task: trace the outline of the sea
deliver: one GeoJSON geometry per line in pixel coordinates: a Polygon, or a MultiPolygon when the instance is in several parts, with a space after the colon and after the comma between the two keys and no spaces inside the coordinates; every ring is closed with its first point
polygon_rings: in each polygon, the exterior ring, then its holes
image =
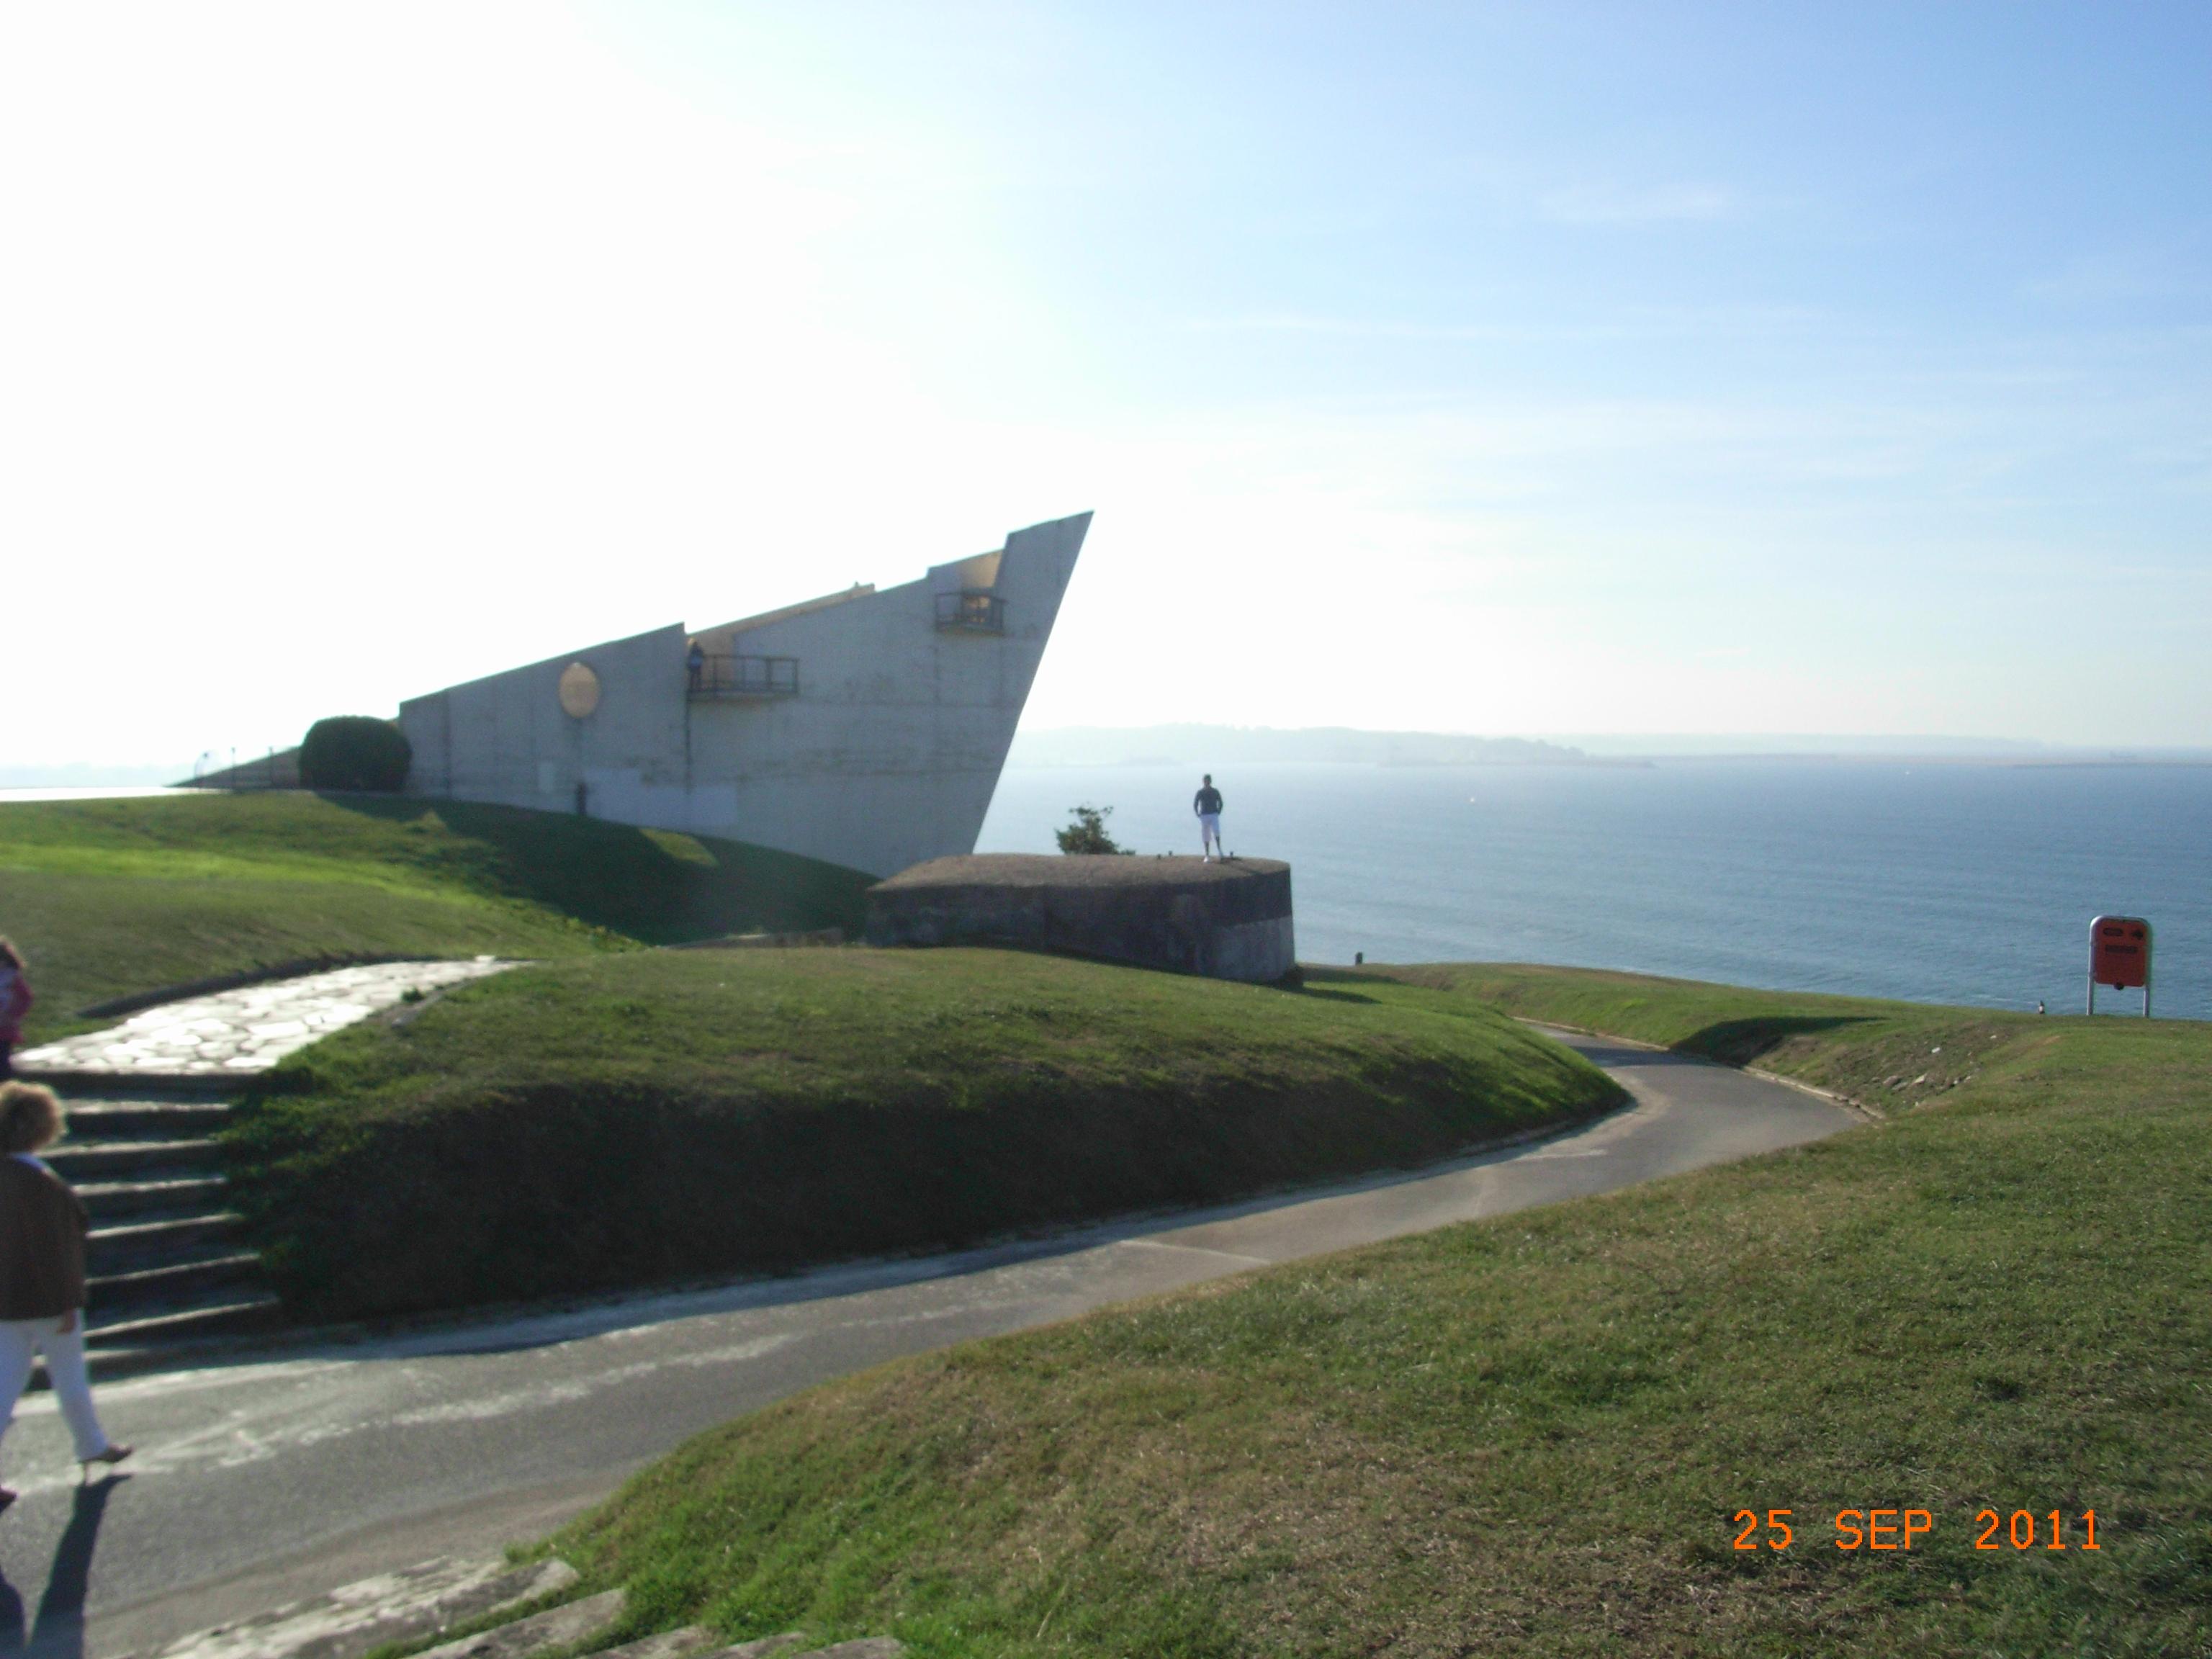
{"type": "MultiPolygon", "coordinates": [[[[1456,767],[1271,763],[1218,769],[1228,850],[1291,863],[1298,957],[1314,963],[1501,961],[1591,966],[1752,986],[2061,1013],[2085,1011],[2089,924],[2100,913],[2146,917],[2154,925],[2153,1014],[2212,1019],[2212,766],[1891,762],[1781,757],[1666,760],[1623,764],[1456,767]]],[[[1076,805],[1112,808],[1108,831],[1139,854],[1198,853],[1195,767],[1132,765],[1010,769],[1002,775],[977,850],[1049,853],[1076,805]]],[[[2100,990],[2100,1014],[2141,1015],[2141,992],[2100,990]]]]}

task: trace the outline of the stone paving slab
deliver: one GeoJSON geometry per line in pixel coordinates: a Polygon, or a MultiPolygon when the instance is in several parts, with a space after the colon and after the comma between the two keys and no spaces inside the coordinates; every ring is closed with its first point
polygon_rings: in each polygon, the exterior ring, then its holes
{"type": "Polygon", "coordinates": [[[99,1076],[235,1077],[266,1070],[296,1049],[404,1000],[410,992],[431,993],[520,965],[487,956],[471,960],[404,962],[361,965],[191,998],[145,1010],[109,1030],[17,1052],[13,1061],[21,1071],[99,1076]]]}
{"type": "Polygon", "coordinates": [[[477,1617],[559,1592],[577,1583],[577,1573],[558,1559],[516,1569],[500,1559],[463,1562],[441,1559],[349,1584],[326,1595],[278,1608],[258,1617],[190,1635],[158,1650],[151,1659],[351,1659],[384,1644],[420,1638],[477,1617]]]}
{"type": "MultiPolygon", "coordinates": [[[[146,1659],[353,1659],[392,1643],[413,1641],[483,1616],[524,1606],[578,1583],[579,1574],[558,1559],[515,1568],[501,1560],[465,1561],[441,1559],[371,1577],[256,1617],[187,1636],[158,1650],[146,1659]]],[[[626,1610],[626,1591],[618,1587],[431,1647],[415,1659],[528,1659],[570,1651],[609,1631],[626,1610]]],[[[900,1659],[906,1650],[895,1638],[877,1637],[813,1648],[796,1632],[727,1645],[709,1628],[688,1626],[599,1650],[594,1659],[900,1659]]]]}
{"type": "Polygon", "coordinates": [[[531,1656],[574,1647],[606,1632],[620,1620],[626,1607],[626,1591],[617,1588],[428,1650],[419,1659],[530,1659],[531,1656]]]}
{"type": "Polygon", "coordinates": [[[683,1659],[684,1656],[696,1655],[702,1649],[720,1645],[720,1638],[714,1632],[701,1626],[690,1626],[655,1634],[614,1647],[599,1650],[591,1659],[683,1659]]]}

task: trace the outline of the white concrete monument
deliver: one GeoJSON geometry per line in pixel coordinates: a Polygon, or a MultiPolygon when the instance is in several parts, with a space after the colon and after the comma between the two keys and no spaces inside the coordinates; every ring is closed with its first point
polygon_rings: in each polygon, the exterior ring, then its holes
{"type": "Polygon", "coordinates": [[[1012,532],[1000,550],[932,568],[922,580],[881,591],[865,586],[711,628],[672,625],[461,684],[402,703],[399,721],[412,745],[411,794],[559,811],[753,842],[886,876],[924,860],[971,852],[1091,520],[1088,513],[1012,532]]]}

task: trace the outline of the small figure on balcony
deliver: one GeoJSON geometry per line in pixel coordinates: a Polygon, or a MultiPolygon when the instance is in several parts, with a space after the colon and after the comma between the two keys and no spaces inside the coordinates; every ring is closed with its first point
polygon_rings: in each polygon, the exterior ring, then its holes
{"type": "Polygon", "coordinates": [[[1194,798],[1194,810],[1199,820],[1202,841],[1202,861],[1211,861],[1221,854],[1220,815],[1223,810],[1223,795],[1213,787],[1211,775],[1204,775],[1201,787],[1194,798]]]}
{"type": "Polygon", "coordinates": [[[690,644],[686,659],[690,691],[695,695],[702,689],[706,659],[702,647],[695,639],[690,644]]]}

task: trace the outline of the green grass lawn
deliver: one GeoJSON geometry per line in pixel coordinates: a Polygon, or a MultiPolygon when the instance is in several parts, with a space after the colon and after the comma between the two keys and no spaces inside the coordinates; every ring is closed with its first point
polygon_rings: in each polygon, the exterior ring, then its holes
{"type": "Polygon", "coordinates": [[[896,1631],[921,1656],[2205,1654],[2212,1634],[2212,1025],[2008,1016],[1556,971],[1474,968],[1332,976],[1327,990],[1412,988],[1472,1011],[1496,1006],[1757,1062],[1885,1105],[1887,1119],[1820,1144],[1632,1190],[1389,1243],[896,1364],[799,1396],[694,1440],[559,1540],[594,1584],[628,1583],[635,1632],[700,1618],[738,1638],[801,1626],[821,1636],[896,1631]],[[1928,1510],[1911,1552],[1836,1549],[1840,1510],[1928,1510]],[[2064,1517],[2069,1550],[1976,1549],[1981,1509],[2064,1517]],[[1736,1550],[1740,1510],[1791,1510],[1791,1548],[1736,1550]],[[2081,1548],[2094,1508],[2100,1549],[2081,1548]]]}
{"type": "Polygon", "coordinates": [[[768,849],[519,809],[390,798],[283,793],[0,805],[0,928],[26,951],[40,999],[25,1035],[32,1043],[87,1026],[76,1011],[111,999],[185,981],[301,961],[376,955],[561,957],[708,937],[750,928],[858,927],[869,877],[768,849]]]}
{"type": "Polygon", "coordinates": [[[230,1138],[234,1182],[279,1286],[297,1314],[324,1317],[394,1313],[933,1247],[1135,1209],[1195,1204],[1291,1182],[1433,1159],[1499,1134],[1607,1109],[1619,1091],[1601,1072],[1468,998],[1382,981],[1297,990],[1248,986],[1033,954],[976,950],[640,953],[556,962],[483,981],[401,1019],[368,1023],[313,1046],[256,1085],[230,1138]]]}
{"type": "Polygon", "coordinates": [[[1983,1073],[1984,1056],[2026,1033],[2054,1030],[2057,1023],[2008,1014],[1980,1014],[1952,1007],[1806,994],[1788,994],[1597,970],[1516,965],[1452,964],[1376,969],[1397,981],[1471,996],[1519,1017],[1632,1038],[1730,1064],[1777,1073],[1831,1091],[1883,1115],[1917,1106],[1983,1073]]]}

